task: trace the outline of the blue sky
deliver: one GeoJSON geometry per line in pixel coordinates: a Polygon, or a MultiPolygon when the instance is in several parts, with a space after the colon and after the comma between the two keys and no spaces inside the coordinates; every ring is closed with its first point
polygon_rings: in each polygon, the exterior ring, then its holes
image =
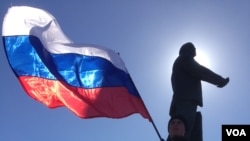
{"type": "MultiPolygon", "coordinates": [[[[95,44],[107,47],[119,52],[125,63],[162,137],[167,137],[167,123],[169,119],[168,115],[172,92],[170,81],[172,63],[177,56],[180,46],[186,42],[192,41],[197,49],[197,53],[201,52],[207,59],[205,65],[215,72],[225,77],[230,77],[231,81],[226,87],[222,89],[207,83],[203,82],[203,91],[204,107],[199,108],[203,116],[203,135],[204,141],[221,141],[221,124],[250,124],[249,102],[250,58],[249,54],[250,50],[249,44],[250,30],[250,1],[246,0],[239,1],[235,0],[206,0],[202,1],[196,0],[113,0],[84,0],[58,1],[30,0],[2,0],[0,7],[0,18],[1,22],[9,6],[25,5],[43,9],[51,13],[58,21],[65,34],[76,43],[82,43],[95,44]]],[[[99,118],[89,119],[81,119],[65,108],[50,109],[32,99],[25,93],[8,64],[4,51],[2,40],[0,40],[0,121],[0,136],[2,141],[52,141],[56,140],[65,141],[95,141],[99,140],[120,141],[154,141],[159,140],[150,122],[136,114],[120,119],[99,118]]]]}

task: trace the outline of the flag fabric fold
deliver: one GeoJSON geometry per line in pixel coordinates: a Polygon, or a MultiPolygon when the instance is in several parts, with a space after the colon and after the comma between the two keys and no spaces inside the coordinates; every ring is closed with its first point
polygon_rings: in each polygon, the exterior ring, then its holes
{"type": "Polygon", "coordinates": [[[3,40],[6,53],[9,63],[11,67],[27,94],[34,99],[44,104],[50,108],[54,108],[62,106],[66,107],[79,117],[84,118],[104,117],[113,118],[120,118],[128,116],[135,113],[139,113],[145,118],[151,120],[144,104],[123,62],[118,53],[110,49],[98,46],[79,44],[74,43],[65,36],[55,18],[49,13],[44,10],[25,6],[14,6],[9,9],[4,18],[2,32],[3,40]]]}

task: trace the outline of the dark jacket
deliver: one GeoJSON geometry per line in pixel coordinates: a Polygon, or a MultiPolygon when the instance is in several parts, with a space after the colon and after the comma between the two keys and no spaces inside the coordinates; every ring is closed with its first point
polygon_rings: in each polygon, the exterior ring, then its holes
{"type": "MultiPolygon", "coordinates": [[[[171,138],[169,137],[166,141],[186,141],[188,140],[184,137],[181,137],[171,138]]],[[[164,141],[163,139],[160,141],[164,141]]]]}
{"type": "Polygon", "coordinates": [[[178,57],[175,61],[173,65],[171,80],[173,92],[174,92],[173,99],[174,100],[188,100],[195,101],[199,106],[203,106],[201,81],[205,81],[215,85],[219,85],[223,80],[224,82],[224,78],[205,67],[200,64],[193,59],[196,54],[194,46],[192,46],[192,44],[188,46],[183,46],[180,50],[179,56],[178,57]]]}
{"type": "Polygon", "coordinates": [[[175,139],[170,140],[172,141],[187,141],[187,139],[185,138],[177,138],[175,139]]]}

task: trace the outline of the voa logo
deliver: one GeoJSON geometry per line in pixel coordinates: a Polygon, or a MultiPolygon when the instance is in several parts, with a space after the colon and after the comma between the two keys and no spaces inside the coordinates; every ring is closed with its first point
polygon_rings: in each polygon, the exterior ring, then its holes
{"type": "Polygon", "coordinates": [[[228,136],[246,136],[246,133],[244,129],[226,129],[226,132],[228,136]]]}

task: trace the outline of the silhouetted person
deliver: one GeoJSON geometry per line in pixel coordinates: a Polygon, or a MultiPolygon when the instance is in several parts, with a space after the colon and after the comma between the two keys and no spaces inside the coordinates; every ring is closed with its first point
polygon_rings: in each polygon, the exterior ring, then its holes
{"type": "Polygon", "coordinates": [[[170,116],[172,117],[176,115],[181,115],[186,119],[187,123],[187,137],[188,141],[202,141],[202,133],[201,116],[200,112],[197,112],[197,106],[203,107],[201,81],[205,81],[215,85],[221,88],[225,86],[229,82],[229,78],[224,78],[205,67],[196,62],[194,58],[196,55],[196,49],[192,43],[188,42],[180,48],[179,55],[173,64],[171,80],[173,92],[172,102],[170,108],[170,116]]]}

